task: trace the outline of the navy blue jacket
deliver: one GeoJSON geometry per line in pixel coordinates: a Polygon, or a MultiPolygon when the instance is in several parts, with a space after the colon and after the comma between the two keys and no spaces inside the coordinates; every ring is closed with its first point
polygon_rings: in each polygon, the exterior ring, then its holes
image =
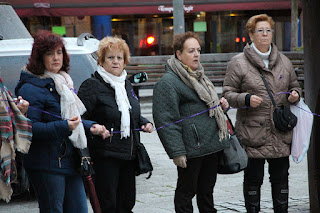
{"type": "MultiPolygon", "coordinates": [[[[24,166],[28,169],[64,174],[75,174],[79,165],[76,164],[76,154],[75,149],[68,137],[72,133],[69,129],[67,121],[60,118],[61,114],[60,97],[55,88],[54,80],[50,78],[44,78],[22,71],[18,84],[15,90],[16,95],[22,96],[25,100],[29,101],[30,105],[27,113],[28,117],[32,122],[33,133],[32,142],[29,152],[24,158],[24,166]],[[49,113],[42,112],[44,111],[49,113]]],[[[91,134],[89,129],[95,122],[83,120],[86,134],[91,134]]]]}

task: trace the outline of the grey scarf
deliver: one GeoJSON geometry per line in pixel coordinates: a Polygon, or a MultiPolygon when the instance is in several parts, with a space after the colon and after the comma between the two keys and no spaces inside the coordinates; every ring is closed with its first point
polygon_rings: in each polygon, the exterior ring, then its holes
{"type": "MultiPolygon", "coordinates": [[[[196,91],[200,99],[206,103],[209,109],[210,108],[220,104],[219,99],[214,86],[210,80],[205,76],[203,67],[200,63],[196,71],[194,71],[189,67],[185,65],[180,61],[173,56],[167,60],[168,64],[172,69],[181,79],[188,87],[196,91]]],[[[222,141],[222,139],[226,138],[227,134],[227,129],[226,120],[225,116],[221,107],[217,107],[209,110],[209,117],[214,116],[218,125],[219,129],[219,140],[222,141]]]]}

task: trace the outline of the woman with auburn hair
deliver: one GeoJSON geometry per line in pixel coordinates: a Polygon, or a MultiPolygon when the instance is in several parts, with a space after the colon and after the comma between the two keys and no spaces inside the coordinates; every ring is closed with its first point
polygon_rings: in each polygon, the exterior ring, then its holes
{"type": "Polygon", "coordinates": [[[178,177],[174,200],[176,213],[188,213],[193,212],[192,199],[196,195],[199,212],[216,212],[213,200],[213,192],[217,176],[219,152],[229,146],[226,140],[227,132],[227,127],[226,120],[223,110],[227,110],[228,102],[223,98],[219,99],[214,86],[210,80],[205,76],[204,69],[200,62],[201,43],[199,38],[194,32],[185,32],[187,33],[175,35],[173,45],[174,53],[168,61],[165,68],[166,72],[154,87],[153,96],[153,116],[155,123],[158,128],[168,124],[173,124],[157,131],[160,139],[168,155],[177,167],[178,177]],[[189,116],[208,110],[206,112],[185,120],[180,123],[175,123],[189,116]]]}
{"type": "Polygon", "coordinates": [[[240,108],[237,112],[236,129],[238,137],[244,146],[249,157],[248,166],[244,172],[244,177],[243,190],[247,212],[254,213],[260,211],[260,190],[264,177],[264,165],[267,160],[269,167],[269,172],[272,192],[273,206],[274,212],[279,213],[288,212],[288,195],[289,157],[291,149],[292,137],[292,131],[284,132],[277,130],[273,122],[273,114],[274,108],[263,80],[260,72],[262,73],[278,106],[283,105],[288,107],[299,102],[301,91],[297,78],[292,65],[288,58],[278,51],[276,45],[272,42],[274,22],[271,17],[265,14],[262,14],[251,17],[247,22],[246,27],[251,40],[244,48],[243,52],[232,58],[227,67],[227,72],[223,86],[223,95],[229,102],[232,107],[240,108]],[[280,94],[284,92],[290,94],[280,94]]]}
{"type": "Polygon", "coordinates": [[[136,189],[135,182],[135,173],[137,142],[141,141],[139,133],[136,129],[140,128],[145,132],[151,133],[153,129],[153,125],[145,118],[141,116],[140,106],[136,97],[133,92],[133,88],[129,80],[126,79],[127,73],[124,67],[129,63],[130,55],[128,46],[123,39],[116,37],[106,37],[100,41],[98,51],[98,68],[93,77],[84,81],[80,87],[78,95],[83,102],[87,110],[84,117],[102,124],[111,132],[112,136],[105,142],[100,138],[95,136],[89,139],[89,146],[90,154],[94,162],[93,166],[95,171],[95,185],[102,212],[107,213],[124,213],[131,212],[135,204],[136,189]]]}
{"type": "Polygon", "coordinates": [[[85,120],[81,120],[81,115],[87,110],[74,92],[73,86],[73,82],[68,73],[69,67],[69,57],[66,51],[63,41],[61,37],[48,31],[38,31],[35,36],[31,55],[28,64],[21,72],[20,80],[15,90],[16,94],[22,96],[29,102],[31,107],[28,111],[27,116],[31,120],[33,129],[32,143],[28,154],[24,156],[24,165],[34,189],[37,197],[41,213],[56,212],[65,212],[87,213],[88,211],[86,196],[81,176],[79,172],[80,163],[77,165],[75,148],[83,149],[87,147],[86,135],[99,135],[104,139],[110,135],[106,128],[92,121],[85,120]]]}

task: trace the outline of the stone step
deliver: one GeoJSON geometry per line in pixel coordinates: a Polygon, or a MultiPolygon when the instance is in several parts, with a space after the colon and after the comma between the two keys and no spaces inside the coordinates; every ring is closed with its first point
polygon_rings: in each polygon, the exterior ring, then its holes
{"type": "Polygon", "coordinates": [[[144,102],[140,103],[141,112],[142,116],[146,117],[147,116],[152,116],[152,101],[148,102],[144,102]]]}

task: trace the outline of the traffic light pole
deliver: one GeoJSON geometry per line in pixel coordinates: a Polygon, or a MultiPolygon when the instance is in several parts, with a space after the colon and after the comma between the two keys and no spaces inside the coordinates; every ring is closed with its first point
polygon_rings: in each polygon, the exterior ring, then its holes
{"type": "Polygon", "coordinates": [[[174,34],[184,33],[185,31],[184,13],[183,2],[185,1],[181,0],[173,0],[173,13],[174,21],[173,19],[174,27],[174,34]]]}

